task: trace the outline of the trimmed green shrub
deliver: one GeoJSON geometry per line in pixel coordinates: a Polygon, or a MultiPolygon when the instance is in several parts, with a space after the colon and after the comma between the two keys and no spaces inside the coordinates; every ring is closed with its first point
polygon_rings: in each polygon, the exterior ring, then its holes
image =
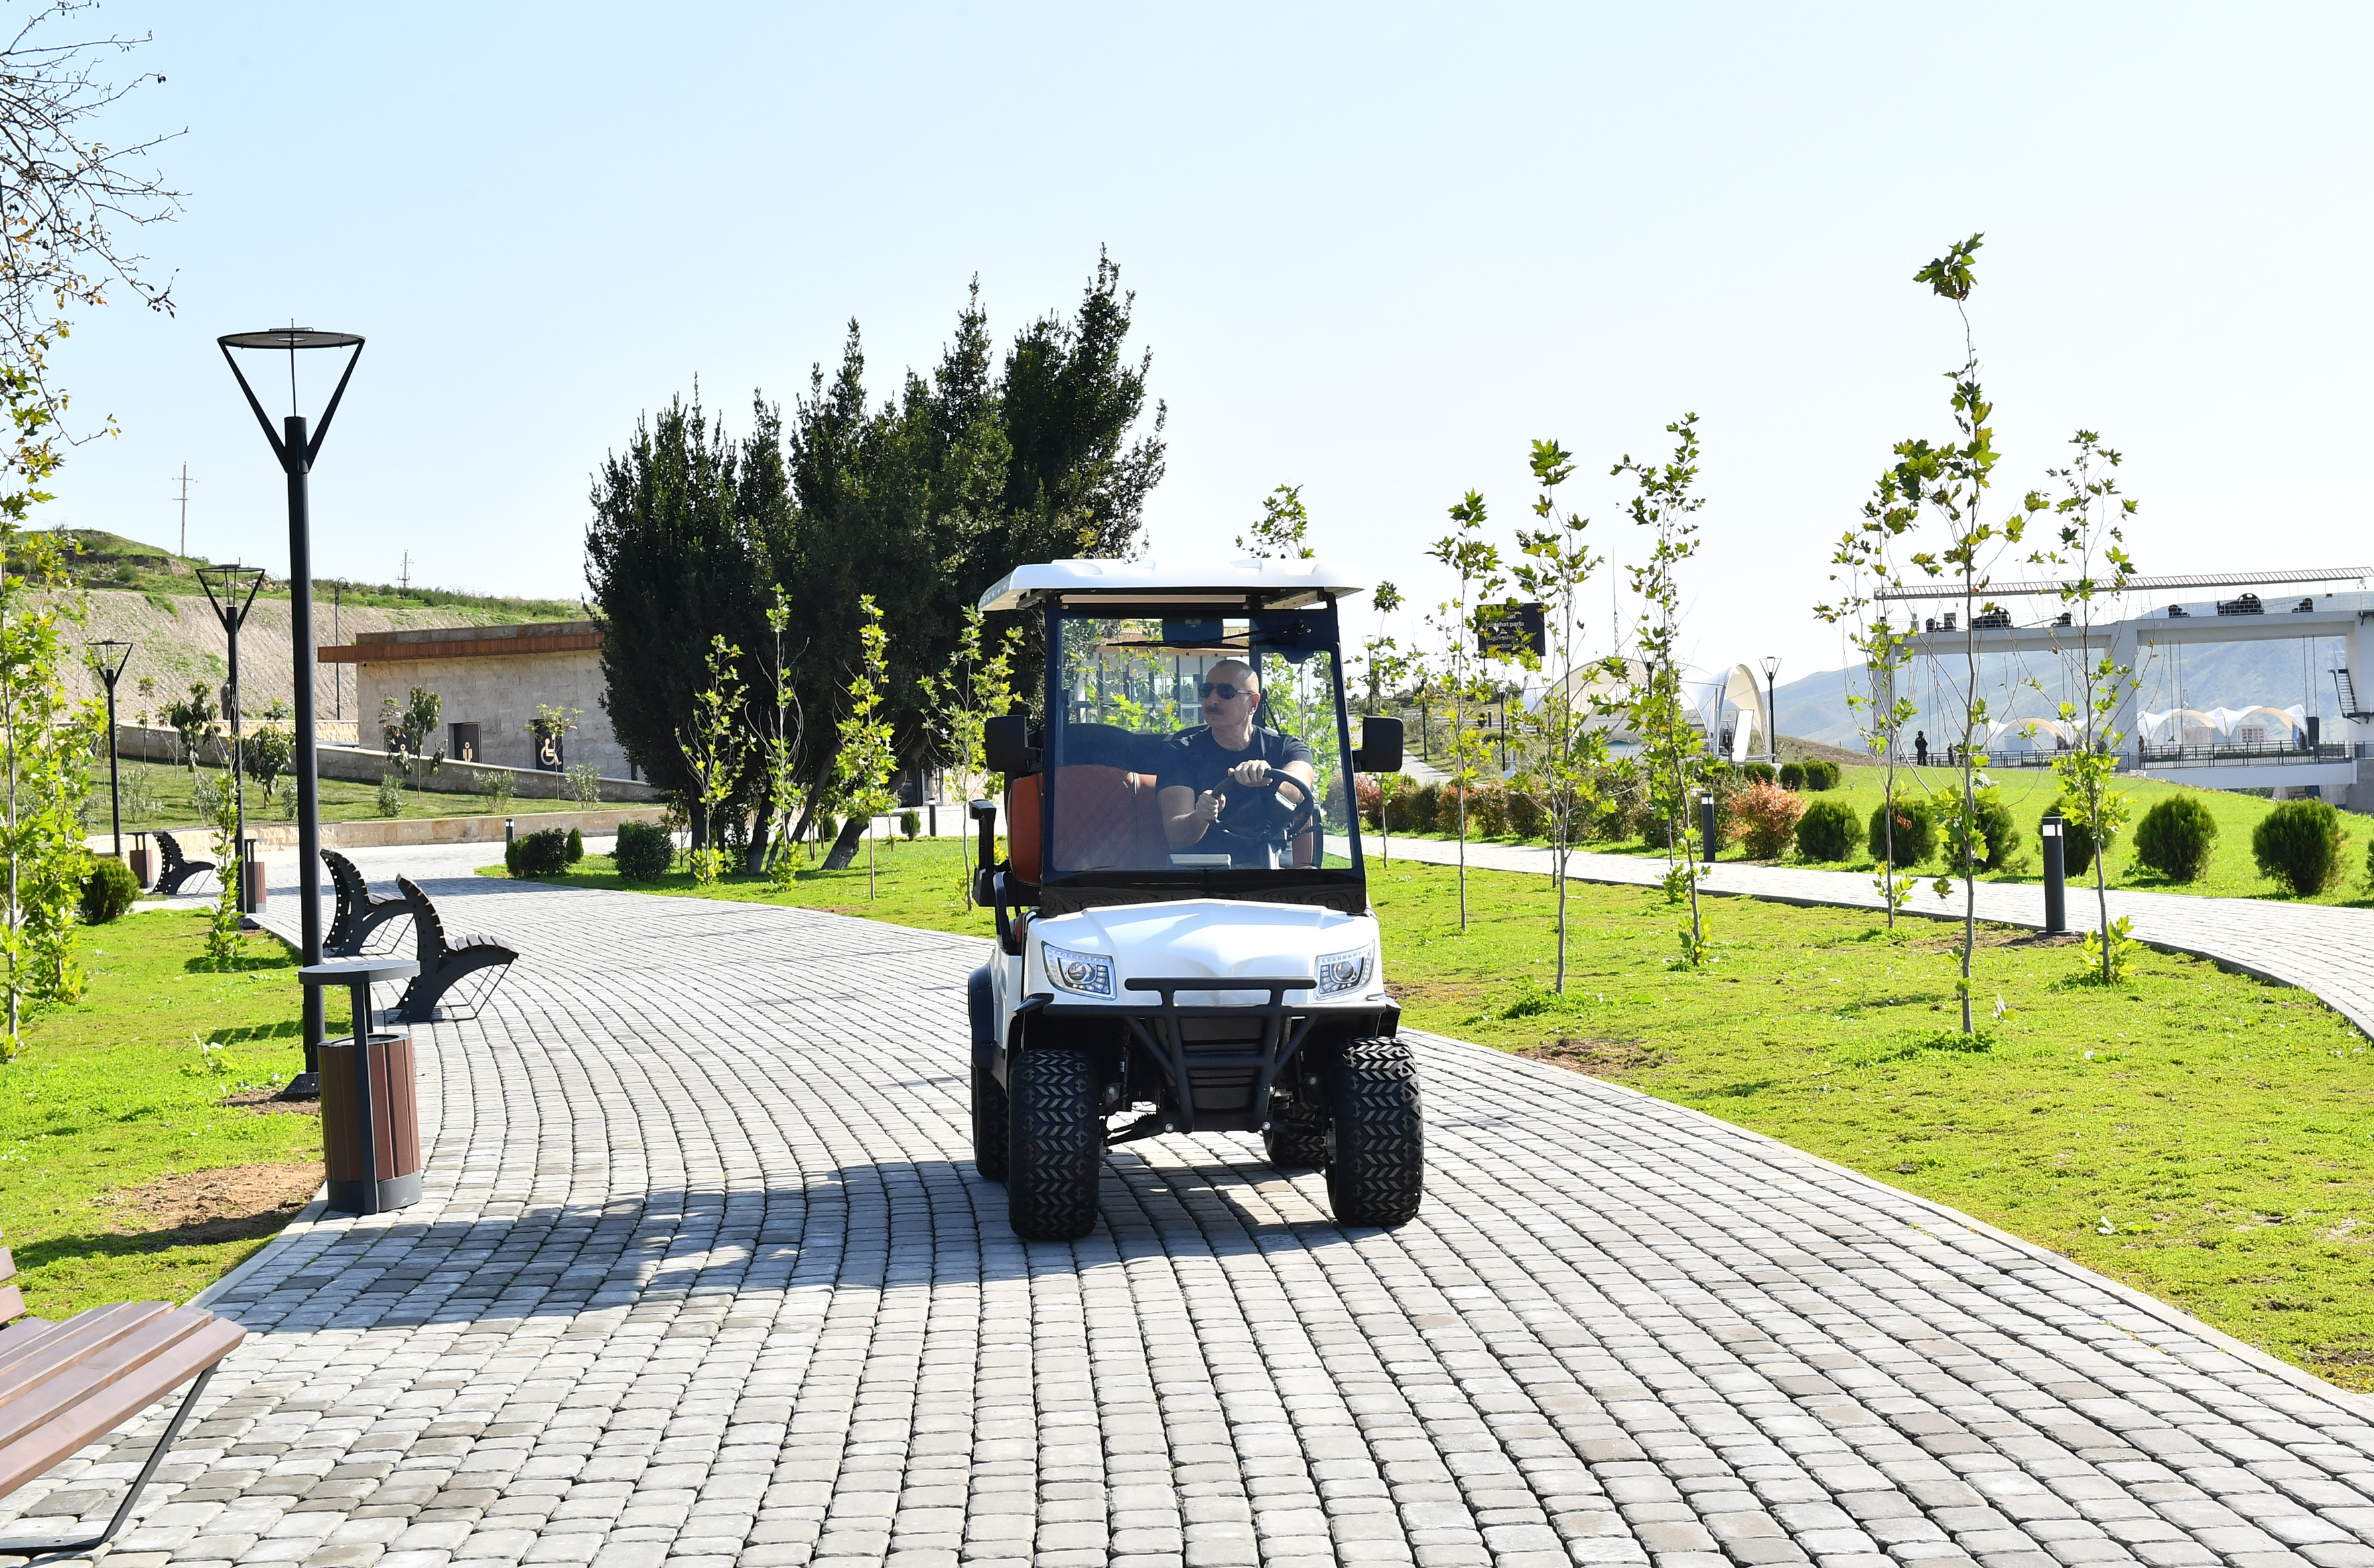
{"type": "Polygon", "coordinates": [[[1846,860],[1851,853],[1859,824],[1853,809],[1841,800],[1818,799],[1809,803],[1796,825],[1796,843],[1801,858],[1819,862],[1835,862],[1846,860]]]}
{"type": "Polygon", "coordinates": [[[904,838],[911,841],[919,836],[922,825],[921,812],[913,808],[906,808],[899,812],[898,821],[899,831],[904,838]]]}
{"type": "Polygon", "coordinates": [[[1806,786],[1810,791],[1820,792],[1838,788],[1841,778],[1840,767],[1835,762],[1825,760],[1810,759],[1804,763],[1806,786]]]}
{"type": "Polygon", "coordinates": [[[2285,882],[2298,896],[2311,896],[2337,883],[2343,873],[2342,850],[2346,839],[2335,808],[2321,800],[2294,800],[2279,804],[2257,823],[2251,846],[2258,868],[2265,876],[2285,882]]]}
{"type": "Polygon", "coordinates": [[[537,831],[519,837],[507,847],[506,865],[512,875],[530,878],[563,875],[568,868],[568,835],[561,830],[555,828],[537,831]]]}
{"type": "Polygon", "coordinates": [[[672,865],[675,853],[673,836],[661,825],[627,820],[618,826],[614,857],[619,875],[627,880],[653,880],[664,875],[672,865]]]}
{"type": "Polygon", "coordinates": [[[112,855],[95,856],[80,886],[80,914],[85,924],[95,925],[110,923],[130,911],[141,890],[126,864],[112,855]]]}
{"type": "Polygon", "coordinates": [[[568,831],[567,863],[572,867],[582,860],[585,852],[583,838],[581,829],[572,826],[568,831]]]}
{"type": "MultiPolygon", "coordinates": [[[[1983,870],[2001,870],[2022,843],[2022,836],[1998,785],[1975,791],[1973,803],[1980,846],[1977,867],[1983,870]]],[[[1961,803],[1958,790],[1939,790],[1934,802],[1934,817],[1945,826],[1945,866],[1957,872],[1962,863],[1961,803]]]]}
{"type": "Polygon", "coordinates": [[[1771,763],[1761,761],[1749,761],[1740,765],[1740,771],[1745,779],[1751,783],[1774,784],[1778,782],[1777,771],[1771,763]]]}
{"type": "Polygon", "coordinates": [[[2220,828],[2205,803],[2187,793],[2161,798],[2143,816],[2135,833],[2135,859],[2139,864],[2178,883],[2195,881],[2207,868],[2220,828]]]}
{"type": "Polygon", "coordinates": [[[2078,804],[2064,796],[2055,799],[2046,815],[2057,812],[2063,817],[2063,870],[2066,877],[2074,878],[2086,875],[2092,867],[2097,850],[2091,829],[2083,818],[2078,804]]]}
{"type": "MultiPolygon", "coordinates": [[[[1898,867],[1916,866],[1929,859],[1936,848],[1936,827],[1933,804],[1925,798],[1907,796],[1897,798],[1893,836],[1893,864],[1898,867]]],[[[1886,860],[1891,841],[1887,827],[1887,804],[1884,801],[1871,813],[1867,831],[1867,848],[1875,862],[1886,860]]]]}
{"type": "MultiPolygon", "coordinates": [[[[1466,832],[1469,839],[1502,837],[1508,831],[1505,793],[1498,781],[1478,784],[1468,791],[1466,798],[1466,832]]],[[[1458,826],[1456,799],[1445,803],[1443,830],[1455,831],[1458,826]]]]}
{"type": "Polygon", "coordinates": [[[1801,762],[1791,761],[1782,763],[1778,770],[1778,782],[1782,787],[1794,791],[1803,791],[1806,785],[1806,769],[1801,762]]]}

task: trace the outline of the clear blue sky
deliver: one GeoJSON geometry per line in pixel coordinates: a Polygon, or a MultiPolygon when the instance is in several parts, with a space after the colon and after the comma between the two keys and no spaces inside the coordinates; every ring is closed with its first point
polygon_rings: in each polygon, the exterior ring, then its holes
{"type": "Polygon", "coordinates": [[[643,411],[694,385],[740,430],[754,386],[788,404],[860,318],[877,397],[934,357],[976,273],[996,331],[1076,302],[1101,244],[1121,263],[1169,420],[1169,473],[1150,505],[1157,550],[1225,547],[1277,482],[1302,483],[1322,550],[1428,599],[1442,586],[1421,553],[1463,489],[1482,489],[1503,533],[1528,517],[1527,441],[1554,434],[1585,459],[1575,490],[1620,560],[1638,556],[1608,464],[1664,450],[1663,423],[1687,409],[1703,417],[1706,551],[1687,575],[1692,652],[1709,661],[1782,654],[1784,680],[1840,662],[1837,634],[1811,619],[1834,539],[1900,435],[1940,432],[1958,326],[1910,275],[1955,237],[1986,231],[1975,313],[2011,499],[2086,425],[2124,449],[2145,571],[2355,562],[2373,554],[2359,466],[2368,411],[2368,11],[2347,6],[1249,7],[193,6],[113,3],[101,23],[158,37],[136,59],[170,80],[135,95],[113,136],[188,126],[162,155],[187,214],[145,238],[178,282],[173,321],[118,304],[83,323],[59,362],[81,416],[113,413],[124,433],[74,454],[51,517],[170,542],[176,470],[191,467],[190,548],[286,567],[280,479],[211,342],[217,333],[298,321],[371,339],[314,479],[317,572],[391,581],[409,548],[415,582],[489,591],[576,595],[590,472],[643,411]]]}

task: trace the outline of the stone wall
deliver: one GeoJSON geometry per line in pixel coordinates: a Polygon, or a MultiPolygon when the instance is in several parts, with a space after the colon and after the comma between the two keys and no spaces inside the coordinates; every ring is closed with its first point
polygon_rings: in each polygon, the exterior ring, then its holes
{"type": "Polygon", "coordinates": [[[439,733],[425,742],[427,750],[452,749],[452,725],[462,722],[480,726],[477,760],[525,770],[535,765],[527,723],[542,706],[574,708],[582,713],[563,742],[566,763],[593,763],[606,777],[628,777],[629,764],[610,728],[600,701],[605,690],[598,651],[359,661],[355,666],[358,712],[364,716],[366,738],[374,739],[382,698],[393,697],[400,709],[416,685],[437,692],[443,702],[439,733]]]}

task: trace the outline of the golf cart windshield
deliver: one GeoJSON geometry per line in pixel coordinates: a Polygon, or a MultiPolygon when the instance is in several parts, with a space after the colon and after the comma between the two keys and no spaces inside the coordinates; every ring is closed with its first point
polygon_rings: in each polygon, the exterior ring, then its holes
{"type": "Polygon", "coordinates": [[[1357,828],[1349,796],[1348,743],[1333,603],[1272,610],[1211,595],[1208,602],[1136,606],[1075,599],[1052,611],[1045,781],[1049,802],[1046,878],[1160,890],[1261,898],[1280,888],[1360,887],[1357,828]]]}

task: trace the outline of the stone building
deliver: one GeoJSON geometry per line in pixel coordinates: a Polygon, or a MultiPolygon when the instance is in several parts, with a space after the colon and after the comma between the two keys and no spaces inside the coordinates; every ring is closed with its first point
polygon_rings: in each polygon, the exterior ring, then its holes
{"type": "Polygon", "coordinates": [[[528,769],[540,765],[529,724],[542,707],[578,710],[573,727],[561,739],[558,756],[541,759],[546,769],[592,762],[605,777],[629,778],[629,765],[602,709],[601,631],[591,621],[390,631],[363,633],[351,644],[320,649],[322,661],[354,665],[361,745],[379,745],[377,718],[384,697],[404,707],[414,686],[436,691],[442,701],[441,733],[425,743],[454,759],[528,769]]]}

